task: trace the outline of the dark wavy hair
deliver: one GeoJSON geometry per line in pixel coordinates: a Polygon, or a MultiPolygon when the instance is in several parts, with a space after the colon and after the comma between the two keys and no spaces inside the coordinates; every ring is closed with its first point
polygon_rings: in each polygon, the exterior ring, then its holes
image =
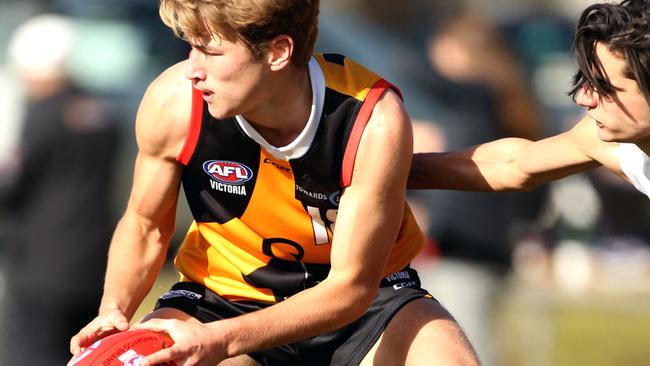
{"type": "Polygon", "coordinates": [[[578,22],[573,46],[579,69],[573,80],[573,86],[569,93],[575,99],[577,92],[586,84],[601,95],[610,98],[618,90],[611,83],[604,71],[603,66],[596,53],[596,44],[600,42],[606,44],[610,51],[624,58],[627,64],[623,76],[636,80],[646,100],[650,105],[650,0],[625,0],[617,4],[607,3],[594,4],[584,10],[578,22]]]}

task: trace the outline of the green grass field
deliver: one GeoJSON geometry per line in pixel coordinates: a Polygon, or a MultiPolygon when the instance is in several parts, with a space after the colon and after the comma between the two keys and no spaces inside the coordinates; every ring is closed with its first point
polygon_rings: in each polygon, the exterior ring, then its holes
{"type": "Polygon", "coordinates": [[[500,353],[503,357],[501,366],[643,366],[650,365],[650,294],[622,295],[591,294],[578,298],[566,298],[552,291],[541,289],[530,288],[509,291],[503,296],[501,311],[499,315],[499,335],[500,353]]]}
{"type": "Polygon", "coordinates": [[[593,366],[602,365],[618,365],[635,366],[650,365],[650,312],[647,308],[643,311],[621,308],[588,307],[576,305],[569,305],[557,309],[554,313],[554,342],[555,348],[554,357],[555,365],[589,365],[593,366]]]}

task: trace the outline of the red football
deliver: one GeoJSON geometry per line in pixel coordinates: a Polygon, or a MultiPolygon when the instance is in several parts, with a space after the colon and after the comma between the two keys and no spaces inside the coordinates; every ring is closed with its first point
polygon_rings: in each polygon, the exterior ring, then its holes
{"type": "MultiPolygon", "coordinates": [[[[155,332],[147,330],[129,330],[111,335],[99,340],[92,345],[86,348],[77,356],[70,360],[67,366],[137,366],[144,357],[161,349],[170,347],[174,343],[172,339],[165,334],[155,332]]],[[[165,363],[160,366],[176,366],[176,362],[165,363]]]]}

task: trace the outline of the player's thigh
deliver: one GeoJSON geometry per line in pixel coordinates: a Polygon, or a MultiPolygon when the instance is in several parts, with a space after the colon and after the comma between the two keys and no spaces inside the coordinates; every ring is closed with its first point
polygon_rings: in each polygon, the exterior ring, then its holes
{"type": "Polygon", "coordinates": [[[218,366],[262,366],[250,357],[246,355],[241,355],[233,358],[227,359],[218,364],[218,366]]]}
{"type": "Polygon", "coordinates": [[[364,366],[373,365],[456,365],[469,366],[478,365],[479,363],[474,351],[457,323],[453,318],[437,301],[429,299],[417,299],[406,304],[391,320],[379,339],[360,364],[364,366]]]}
{"type": "MultiPolygon", "coordinates": [[[[186,313],[180,310],[173,308],[159,308],[146,315],[140,322],[153,318],[164,319],[177,319],[185,321],[200,323],[200,321],[186,313]]],[[[240,355],[220,362],[217,366],[262,366],[250,357],[246,355],[240,355]]]]}

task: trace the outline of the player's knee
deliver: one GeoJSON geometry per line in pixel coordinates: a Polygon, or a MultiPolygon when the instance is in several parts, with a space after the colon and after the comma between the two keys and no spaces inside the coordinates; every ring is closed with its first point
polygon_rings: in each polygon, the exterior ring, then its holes
{"type": "Polygon", "coordinates": [[[441,314],[447,314],[430,320],[423,326],[418,334],[414,339],[413,345],[414,349],[409,353],[417,357],[412,358],[407,364],[417,365],[428,360],[435,360],[435,364],[440,365],[477,366],[480,364],[475,351],[462,329],[455,319],[442,307],[441,314]]]}
{"type": "Polygon", "coordinates": [[[445,324],[434,329],[428,334],[426,329],[422,332],[423,334],[419,341],[420,347],[425,350],[430,350],[426,357],[417,359],[407,364],[418,365],[420,361],[430,360],[435,360],[435,364],[439,365],[460,366],[476,366],[480,365],[478,357],[473,347],[459,325],[453,320],[449,320],[445,324]],[[434,344],[433,348],[428,348],[426,344],[434,344]]]}
{"type": "Polygon", "coordinates": [[[434,300],[420,299],[409,303],[396,314],[389,324],[377,345],[373,350],[372,356],[375,361],[388,360],[401,364],[410,365],[417,365],[430,364],[456,366],[474,366],[480,364],[473,348],[461,328],[450,313],[434,300]]]}
{"type": "Polygon", "coordinates": [[[194,318],[188,314],[180,310],[174,308],[164,307],[163,308],[159,308],[145,315],[139,322],[144,322],[151,319],[176,319],[186,321],[190,320],[191,321],[199,321],[194,318]]]}

